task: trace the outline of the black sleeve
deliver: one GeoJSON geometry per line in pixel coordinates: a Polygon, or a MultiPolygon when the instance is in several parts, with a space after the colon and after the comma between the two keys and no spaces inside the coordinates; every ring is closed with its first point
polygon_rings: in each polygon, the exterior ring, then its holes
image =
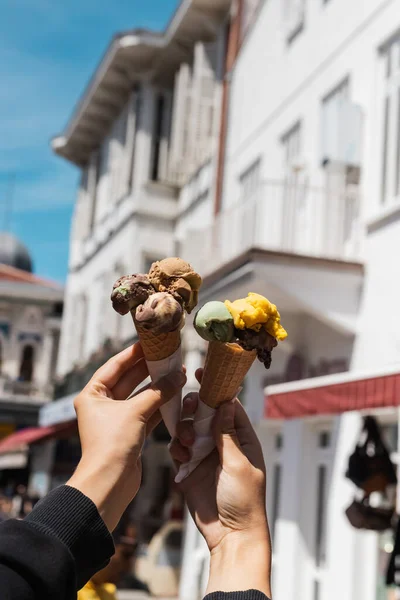
{"type": "Polygon", "coordinates": [[[113,541],[93,502],[73,487],[63,486],[53,491],[37,504],[29,516],[23,521],[10,520],[0,524],[0,587],[2,600],[76,600],[76,593],[90,578],[93,574],[105,566],[114,552],[113,541]]]}
{"type": "Polygon", "coordinates": [[[205,596],[204,600],[268,600],[267,596],[263,593],[257,590],[246,590],[248,591],[232,592],[216,592],[209,594],[205,596]]]}

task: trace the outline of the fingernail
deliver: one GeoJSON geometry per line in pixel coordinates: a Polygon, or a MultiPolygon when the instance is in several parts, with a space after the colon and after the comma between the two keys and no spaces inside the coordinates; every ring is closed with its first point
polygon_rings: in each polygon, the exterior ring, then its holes
{"type": "Polygon", "coordinates": [[[183,385],[186,382],[187,378],[185,374],[181,371],[178,371],[172,374],[171,375],[179,385],[183,385]]]}

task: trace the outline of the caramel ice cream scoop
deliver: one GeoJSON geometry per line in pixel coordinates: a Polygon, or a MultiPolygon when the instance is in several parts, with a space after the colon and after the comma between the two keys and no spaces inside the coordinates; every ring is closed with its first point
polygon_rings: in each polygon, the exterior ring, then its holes
{"type": "Polygon", "coordinates": [[[152,264],[149,274],[149,280],[158,292],[169,292],[183,307],[189,314],[197,304],[198,300],[198,292],[202,282],[200,275],[194,271],[190,264],[179,258],[175,257],[165,259],[152,264]]]}

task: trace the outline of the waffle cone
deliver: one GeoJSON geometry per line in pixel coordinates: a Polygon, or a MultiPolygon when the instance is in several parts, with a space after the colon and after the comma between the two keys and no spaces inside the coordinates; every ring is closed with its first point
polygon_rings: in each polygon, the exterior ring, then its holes
{"type": "Polygon", "coordinates": [[[215,408],[225,402],[232,400],[237,393],[245,377],[252,365],[257,355],[255,351],[247,351],[241,348],[238,344],[234,344],[217,342],[210,342],[209,345],[204,368],[204,372],[199,394],[202,401],[209,406],[215,408]]]}
{"type": "Polygon", "coordinates": [[[156,361],[164,359],[172,355],[179,347],[181,343],[180,329],[170,332],[156,335],[149,330],[147,330],[140,326],[141,325],[134,320],[139,340],[143,350],[144,356],[146,361],[156,361]]]}

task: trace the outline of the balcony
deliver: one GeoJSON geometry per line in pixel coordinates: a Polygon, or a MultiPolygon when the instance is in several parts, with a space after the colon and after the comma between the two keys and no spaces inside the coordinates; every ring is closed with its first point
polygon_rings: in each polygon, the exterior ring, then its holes
{"type": "Polygon", "coordinates": [[[0,376],[0,401],[38,405],[40,405],[50,401],[53,393],[53,389],[51,385],[39,385],[32,382],[26,382],[14,380],[0,376]]]}
{"type": "Polygon", "coordinates": [[[181,256],[193,264],[195,268],[205,276],[252,248],[351,262],[360,260],[360,247],[361,231],[359,215],[360,201],[358,190],[355,186],[336,191],[279,181],[266,181],[258,185],[251,197],[243,199],[217,216],[211,226],[192,230],[188,234],[181,245],[181,256]]]}

